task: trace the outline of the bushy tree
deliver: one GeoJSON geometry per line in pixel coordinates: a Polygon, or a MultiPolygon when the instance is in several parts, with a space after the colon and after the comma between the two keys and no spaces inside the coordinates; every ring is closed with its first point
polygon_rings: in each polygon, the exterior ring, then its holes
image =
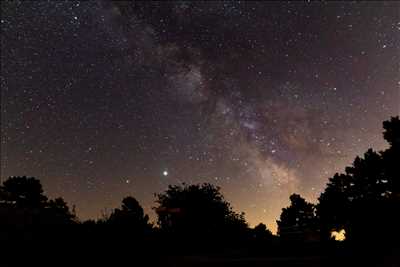
{"type": "Polygon", "coordinates": [[[71,212],[66,202],[61,198],[57,198],[53,200],[48,200],[48,197],[44,194],[42,186],[39,180],[33,177],[21,176],[23,177],[11,177],[2,183],[4,184],[0,188],[0,210],[1,216],[5,218],[2,222],[8,225],[32,225],[55,224],[68,224],[77,221],[74,212],[71,212]]]}
{"type": "Polygon", "coordinates": [[[204,238],[212,236],[226,236],[230,234],[239,236],[247,230],[247,225],[243,213],[240,214],[233,211],[232,207],[224,198],[220,191],[220,188],[207,183],[200,185],[185,185],[169,186],[165,192],[157,195],[157,199],[158,207],[155,208],[158,215],[158,223],[161,229],[165,232],[173,233],[177,235],[187,235],[193,238],[203,237],[204,238]]]}
{"type": "Polygon", "coordinates": [[[298,194],[291,194],[290,199],[291,203],[289,207],[283,208],[280,216],[280,220],[277,221],[278,227],[278,235],[286,239],[296,239],[303,240],[307,238],[307,236],[316,231],[316,227],[315,208],[313,204],[308,202],[298,194]]]}
{"type": "Polygon", "coordinates": [[[123,199],[122,202],[121,208],[116,208],[111,214],[107,221],[107,223],[113,226],[120,227],[124,228],[124,230],[128,229],[133,232],[139,233],[143,233],[151,229],[151,224],[149,224],[149,219],[148,215],[144,214],[144,210],[139,203],[134,197],[128,196],[123,199]]]}
{"type": "Polygon", "coordinates": [[[266,225],[262,223],[257,224],[252,230],[252,236],[255,240],[259,242],[261,241],[265,241],[272,238],[273,236],[272,232],[268,229],[266,225]]]}
{"type": "Polygon", "coordinates": [[[23,177],[11,177],[2,183],[1,189],[3,193],[1,197],[4,202],[7,202],[21,208],[39,208],[44,206],[47,202],[47,197],[44,195],[42,186],[39,180],[33,177],[21,176],[23,177]]]}
{"type": "Polygon", "coordinates": [[[71,211],[68,205],[63,198],[59,197],[52,200],[48,201],[45,208],[45,215],[46,213],[45,222],[43,223],[52,224],[66,224],[73,223],[77,221],[76,215],[74,209],[72,210],[71,211]]]}

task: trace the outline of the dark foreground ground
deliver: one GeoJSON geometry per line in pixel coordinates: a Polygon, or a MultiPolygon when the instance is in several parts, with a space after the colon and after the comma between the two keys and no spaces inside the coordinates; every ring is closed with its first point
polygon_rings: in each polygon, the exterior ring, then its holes
{"type": "Polygon", "coordinates": [[[4,232],[0,236],[0,267],[29,266],[73,267],[78,266],[133,266],[194,267],[223,267],[227,266],[238,267],[273,267],[277,266],[286,267],[292,266],[303,267],[325,266],[330,267],[343,267],[347,266],[358,267],[400,267],[400,244],[381,241],[355,243],[345,242],[330,242],[326,243],[316,242],[283,242],[278,239],[261,243],[216,244],[212,242],[201,244],[180,242],[176,240],[157,238],[143,240],[127,237],[122,233],[107,236],[95,234],[91,235],[74,235],[66,233],[61,235],[57,232],[50,234],[36,234],[29,235],[16,232],[11,235],[4,232]]]}
{"type": "Polygon", "coordinates": [[[166,258],[164,262],[159,266],[183,267],[189,266],[198,267],[202,266],[215,267],[223,267],[227,266],[238,267],[273,267],[277,266],[288,267],[315,267],[319,266],[336,267],[349,266],[400,267],[400,249],[395,249],[377,253],[366,250],[365,252],[361,251],[347,250],[347,248],[344,250],[333,252],[329,255],[306,255],[283,255],[279,256],[271,255],[266,256],[260,255],[253,256],[245,255],[204,255],[178,256],[166,258]]]}
{"type": "Polygon", "coordinates": [[[224,252],[219,255],[215,252],[211,254],[205,253],[190,253],[190,255],[179,254],[177,250],[175,255],[157,252],[131,250],[127,248],[119,250],[111,244],[106,245],[101,249],[96,251],[89,247],[88,248],[80,247],[78,243],[76,248],[72,246],[59,250],[61,247],[56,246],[51,249],[46,249],[40,246],[35,248],[30,251],[8,251],[6,255],[4,249],[0,261],[0,266],[102,266],[152,266],[175,267],[223,267],[227,266],[238,267],[273,267],[277,266],[286,267],[315,267],[319,266],[336,267],[348,266],[395,267],[400,266],[400,249],[389,250],[382,254],[374,253],[370,251],[363,253],[360,251],[355,252],[346,250],[333,252],[329,255],[264,255],[260,254],[256,255],[249,255],[245,252],[224,252]],[[79,250],[75,249],[79,246],[79,250]]]}
{"type": "Polygon", "coordinates": [[[201,267],[205,266],[210,267],[223,267],[227,266],[238,267],[273,267],[277,266],[286,267],[310,267],[325,266],[329,267],[338,266],[347,266],[396,267],[400,266],[399,254],[395,255],[391,255],[378,260],[374,259],[370,261],[366,258],[362,258],[354,259],[316,256],[298,256],[294,257],[290,256],[280,257],[263,256],[251,257],[231,257],[202,255],[192,256],[171,256],[167,257],[158,255],[148,255],[148,260],[142,259],[138,260],[136,255],[132,254],[127,254],[123,256],[118,253],[110,253],[106,256],[103,254],[95,254],[83,256],[77,256],[73,253],[69,252],[62,256],[58,255],[49,255],[44,252],[36,256],[20,255],[17,254],[12,260],[1,260],[0,266],[8,267],[15,266],[153,266],[176,267],[201,267]]]}
{"type": "Polygon", "coordinates": [[[310,257],[290,257],[276,258],[272,257],[268,258],[259,257],[253,258],[210,258],[198,256],[196,257],[182,257],[171,260],[164,266],[174,266],[178,267],[189,266],[198,267],[202,266],[217,267],[226,267],[224,266],[241,267],[250,266],[259,267],[292,266],[302,267],[331,266],[391,266],[395,267],[400,266],[400,262],[398,258],[388,258],[379,262],[369,262],[364,260],[348,262],[342,261],[339,259],[331,259],[318,256],[310,257]]]}

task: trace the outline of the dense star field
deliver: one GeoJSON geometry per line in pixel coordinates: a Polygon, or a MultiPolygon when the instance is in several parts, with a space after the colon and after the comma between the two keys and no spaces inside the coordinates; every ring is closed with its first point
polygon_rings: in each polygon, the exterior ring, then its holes
{"type": "Polygon", "coordinates": [[[133,194],[153,217],[154,194],[165,190],[169,184],[209,182],[221,186],[224,195],[237,211],[244,211],[250,224],[265,223],[274,232],[281,208],[288,204],[290,193],[297,192],[314,202],[330,177],[351,163],[356,155],[362,155],[369,146],[377,150],[386,148],[382,135],[382,121],[399,114],[400,6],[398,2],[344,2],[340,3],[266,2],[110,2],[3,2],[1,16],[1,181],[10,176],[34,176],[42,180],[47,195],[64,197],[71,205],[75,203],[78,216],[83,219],[99,217],[103,211],[118,206],[124,196],[133,194]]]}

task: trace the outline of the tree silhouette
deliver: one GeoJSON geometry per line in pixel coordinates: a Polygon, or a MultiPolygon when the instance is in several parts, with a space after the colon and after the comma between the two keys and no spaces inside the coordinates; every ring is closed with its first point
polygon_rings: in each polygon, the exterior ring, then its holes
{"type": "Polygon", "coordinates": [[[1,197],[3,201],[16,206],[20,208],[36,208],[43,207],[47,201],[47,197],[43,193],[43,189],[41,184],[39,180],[33,177],[28,177],[25,176],[21,177],[11,177],[3,182],[3,186],[0,187],[3,193],[1,197]]]}
{"type": "Polygon", "coordinates": [[[384,133],[383,134],[386,141],[390,144],[389,148],[381,153],[382,155],[384,170],[384,177],[386,177],[388,182],[388,193],[392,194],[394,198],[400,198],[400,169],[399,165],[400,153],[400,121],[399,117],[393,117],[388,121],[383,122],[384,133]]]}
{"type": "Polygon", "coordinates": [[[369,238],[375,238],[393,236],[398,235],[399,231],[395,224],[400,221],[396,218],[395,211],[400,207],[399,196],[399,192],[400,168],[398,167],[400,156],[399,144],[400,134],[400,121],[397,116],[383,123],[384,131],[383,135],[390,146],[388,149],[382,152],[376,152],[370,149],[366,152],[362,158],[358,157],[354,160],[353,165],[345,169],[345,174],[335,174],[329,181],[324,192],[320,195],[317,207],[317,214],[320,220],[322,234],[324,238],[329,238],[331,230],[335,230],[346,229],[346,239],[359,240],[369,238]]]}
{"type": "Polygon", "coordinates": [[[332,231],[338,231],[347,228],[347,222],[349,217],[351,213],[350,204],[352,200],[350,193],[346,188],[351,188],[354,184],[348,175],[336,173],[333,177],[329,179],[329,182],[325,190],[319,198],[319,202],[317,205],[317,209],[316,213],[320,221],[321,233],[323,239],[330,239],[331,234],[329,233],[332,231]]]}
{"type": "Polygon", "coordinates": [[[4,184],[0,188],[0,199],[1,207],[0,211],[7,220],[4,222],[10,225],[34,225],[57,224],[68,224],[77,221],[74,212],[71,212],[66,202],[61,198],[57,198],[53,200],[49,200],[44,194],[42,186],[39,180],[33,177],[21,176],[23,177],[11,177],[2,183],[4,184]]]}
{"type": "Polygon", "coordinates": [[[316,227],[315,208],[313,204],[309,203],[303,198],[297,194],[292,194],[290,197],[291,204],[288,208],[283,208],[280,216],[280,220],[277,221],[278,227],[278,235],[286,239],[296,239],[305,240],[308,236],[316,231],[316,227]]]}
{"type": "Polygon", "coordinates": [[[67,224],[75,222],[77,219],[74,211],[70,211],[70,210],[67,203],[65,202],[63,198],[59,197],[49,201],[48,202],[45,209],[46,219],[46,223],[53,224],[67,224]]]}
{"type": "Polygon", "coordinates": [[[123,198],[121,208],[116,208],[111,214],[107,222],[109,225],[116,226],[124,228],[124,230],[129,229],[134,232],[138,233],[139,232],[145,232],[150,230],[152,226],[148,223],[149,219],[148,215],[144,214],[144,211],[137,200],[133,197],[130,196],[123,198]]]}
{"type": "Polygon", "coordinates": [[[257,224],[252,230],[252,232],[253,238],[257,240],[258,241],[264,241],[269,239],[273,236],[272,232],[269,229],[268,230],[266,225],[262,223],[257,224]]]}
{"type": "Polygon", "coordinates": [[[158,207],[155,208],[158,215],[158,224],[163,231],[183,236],[187,235],[194,239],[227,235],[234,233],[239,236],[247,230],[247,224],[244,218],[244,214],[239,214],[233,211],[229,203],[224,198],[220,191],[220,188],[207,183],[200,185],[193,185],[169,186],[164,193],[156,195],[157,199],[158,207]]]}
{"type": "Polygon", "coordinates": [[[391,146],[391,148],[399,150],[400,146],[400,120],[398,116],[396,117],[391,117],[391,119],[383,122],[384,133],[383,134],[384,138],[391,146]]]}

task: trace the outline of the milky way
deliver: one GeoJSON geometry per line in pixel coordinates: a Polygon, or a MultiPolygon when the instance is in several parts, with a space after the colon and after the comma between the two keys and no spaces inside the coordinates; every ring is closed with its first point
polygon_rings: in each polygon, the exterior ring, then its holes
{"type": "Polygon", "coordinates": [[[56,2],[2,2],[1,27],[1,176],[26,175],[40,178],[49,196],[62,196],[71,204],[75,204],[80,218],[98,218],[101,213],[119,205],[123,196],[132,195],[138,199],[149,214],[153,216],[154,194],[166,189],[169,184],[209,182],[221,186],[223,193],[237,211],[244,211],[251,226],[262,221],[275,231],[275,220],[293,192],[299,193],[314,202],[330,176],[352,162],[353,158],[371,147],[378,150],[386,147],[381,135],[383,120],[399,113],[399,61],[400,5],[395,2],[344,2],[340,3],[264,2],[56,2]]]}

